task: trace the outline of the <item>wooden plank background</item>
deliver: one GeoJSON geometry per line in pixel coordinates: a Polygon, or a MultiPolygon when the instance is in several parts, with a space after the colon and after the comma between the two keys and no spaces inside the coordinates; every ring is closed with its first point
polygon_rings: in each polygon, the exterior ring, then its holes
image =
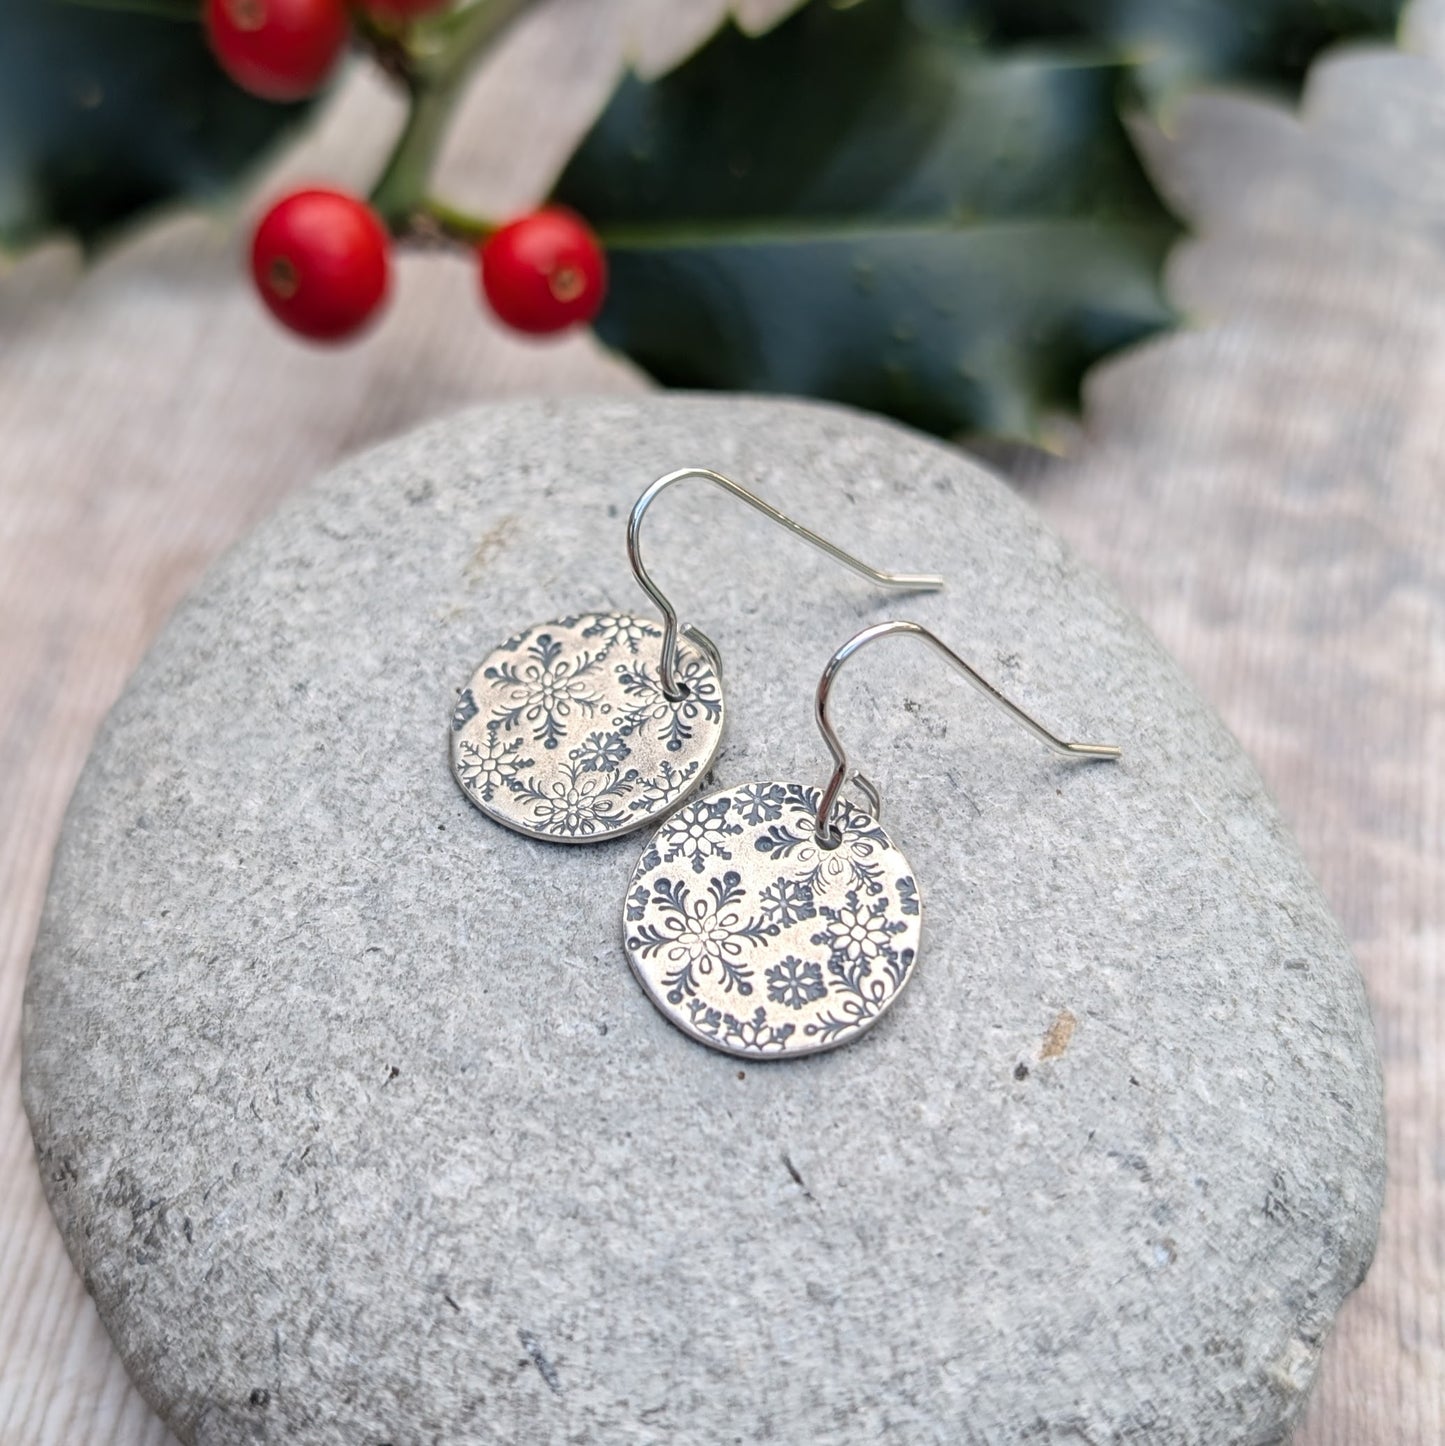
{"type": "MultiPolygon", "coordinates": [[[[1418,0],[1405,27],[1408,54],[1375,48],[1337,54],[1318,67],[1301,113],[1235,97],[1191,102],[1150,143],[1156,166],[1198,231],[1175,255],[1171,284],[1192,326],[1095,374],[1085,425],[1062,436],[1060,458],[997,456],[1074,546],[1113,576],[1257,758],[1351,939],[1371,990],[1388,1084],[1391,1186],[1376,1266],[1335,1330],[1301,1442],[1308,1446],[1437,1446],[1445,1437],[1445,1144],[1441,1123],[1445,948],[1445,0],[1418,0]]],[[[367,344],[335,355],[307,351],[270,327],[239,277],[235,219],[176,216],[147,227],[83,274],[68,249],[53,246],[0,274],[0,1134],[0,1443],[157,1443],[171,1438],[129,1384],[46,1214],[18,1096],[19,1024],[25,967],[63,807],[100,718],[170,609],[210,559],[288,492],[347,451],[474,400],[523,393],[635,391],[643,381],[584,337],[537,347],[499,334],[476,306],[472,268],[450,256],[408,256],[388,320],[367,344]]],[[[514,31],[471,95],[444,165],[451,193],[494,215],[541,195],[626,57],[657,66],[708,31],[724,0],[547,0],[514,31]]],[[[399,116],[395,100],[358,72],[307,140],[256,191],[304,177],[364,185],[399,116]]],[[[787,0],[752,0],[736,8],[756,23],[787,0]]]]}

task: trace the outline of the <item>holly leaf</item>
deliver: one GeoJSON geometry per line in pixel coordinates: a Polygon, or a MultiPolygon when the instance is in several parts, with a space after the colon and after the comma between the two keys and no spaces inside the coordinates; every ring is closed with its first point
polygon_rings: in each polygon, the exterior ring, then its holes
{"type": "Polygon", "coordinates": [[[4,45],[0,45],[0,246],[17,247],[57,231],[74,232],[88,248],[146,208],[176,199],[214,198],[305,112],[305,105],[274,105],[243,94],[219,69],[205,42],[198,0],[100,0],[6,0],[4,45]]]}
{"type": "Polygon", "coordinates": [[[1180,229],[1143,172],[1119,117],[1115,93],[1125,67],[1089,54],[1049,51],[999,55],[914,21],[902,0],[865,0],[848,8],[813,3],[761,38],[727,27],[679,68],[654,82],[628,77],[560,177],[555,198],[589,218],[607,247],[611,284],[597,332],[667,385],[818,395],[887,413],[939,434],[966,430],[1033,438],[1044,412],[1076,403],[1081,375],[1099,357],[1166,326],[1173,315],[1159,288],[1160,263],[1180,229]]]}
{"type": "MultiPolygon", "coordinates": [[[[1094,362],[1175,322],[1162,288],[1162,262],[1181,229],[1142,168],[1121,116],[1120,97],[1137,81],[1140,62],[1119,47],[1129,28],[1084,23],[1089,4],[1015,0],[855,0],[849,6],[816,1],[755,39],[729,25],[674,71],[652,82],[627,76],[557,182],[554,198],[588,217],[607,248],[611,279],[596,331],[666,385],[809,394],[881,411],[942,435],[970,432],[1036,441],[1047,414],[1077,406],[1083,375],[1094,362]],[[980,40],[980,15],[1006,43],[980,40]]],[[[1210,1],[1246,25],[1261,0],[1210,1]]],[[[1185,9],[1187,0],[1150,0],[1162,10],[1185,9]]],[[[1094,5],[1121,16],[1143,5],[1094,5]]],[[[1222,48],[1207,63],[1225,65],[1222,48]]]]}
{"type": "Polygon", "coordinates": [[[1037,43],[1076,43],[1102,47],[1129,60],[1133,85],[1156,106],[1186,87],[1217,82],[1242,83],[1296,96],[1315,57],[1323,48],[1342,39],[1392,36],[1398,26],[1404,0],[1027,0],[1027,4],[999,0],[911,0],[919,19],[971,37],[974,43],[995,46],[1037,43]]]}

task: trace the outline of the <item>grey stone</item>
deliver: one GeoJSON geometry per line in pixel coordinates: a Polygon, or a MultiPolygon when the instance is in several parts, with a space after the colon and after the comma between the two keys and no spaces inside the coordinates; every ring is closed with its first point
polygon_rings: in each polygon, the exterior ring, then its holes
{"type": "Polygon", "coordinates": [[[187,1442],[1272,1443],[1296,1420],[1333,1315],[1370,1261],[1383,1185],[1381,1092],[1366,1000],[1345,944],[1246,758],[1147,632],[1015,497],[952,450],[839,409],[667,396],[643,401],[499,406],[431,427],[361,458],[298,497],[218,565],[174,620],[108,721],[70,809],[28,986],[23,1084],[46,1189],[69,1250],[140,1389],[187,1442]],[[949,591],[917,599],[882,596],[720,495],[672,493],[649,520],[649,563],[724,650],[730,717],[715,777],[824,780],[810,693],[828,651],[863,622],[908,615],[935,629],[1051,727],[1125,746],[1118,766],[1071,767],[1053,759],[912,644],[887,642],[856,661],[838,689],[834,714],[860,765],[882,785],[889,830],[911,859],[926,900],[922,953],[907,996],[850,1048],[796,1062],[740,1065],[671,1029],[639,991],[620,949],[619,906],[642,839],[568,849],[509,834],[468,805],[448,772],[445,720],[475,661],[511,631],[570,610],[639,607],[622,546],[627,504],[655,474],[693,463],[723,469],[883,566],[946,572],[949,591]]]}

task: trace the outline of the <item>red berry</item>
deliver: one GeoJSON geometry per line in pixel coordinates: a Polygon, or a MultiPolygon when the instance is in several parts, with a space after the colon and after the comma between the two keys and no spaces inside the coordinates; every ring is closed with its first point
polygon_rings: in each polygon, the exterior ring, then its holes
{"type": "Polygon", "coordinates": [[[596,237],[578,215],[559,207],[548,207],[515,220],[493,233],[480,247],[483,292],[498,318],[512,328],[529,333],[547,333],[592,320],[600,310],[606,291],[606,261],[596,237]]]}
{"type": "Polygon", "coordinates": [[[251,261],[254,280],[268,308],[283,324],[302,335],[319,341],[337,341],[353,335],[376,314],[388,290],[390,237],[374,212],[363,201],[340,192],[313,188],[293,193],[276,204],[262,219],[253,238],[251,261]]]}
{"type": "Polygon", "coordinates": [[[299,100],[313,94],[327,77],[347,42],[349,26],[344,0],[206,0],[205,18],[211,46],[221,66],[238,85],[254,95],[273,101],[299,100]]]}

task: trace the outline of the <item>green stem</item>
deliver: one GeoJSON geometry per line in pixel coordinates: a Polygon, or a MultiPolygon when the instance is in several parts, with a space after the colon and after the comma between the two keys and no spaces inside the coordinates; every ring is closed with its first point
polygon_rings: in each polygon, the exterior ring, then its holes
{"type": "Polygon", "coordinates": [[[463,80],[477,57],[488,48],[501,32],[531,4],[533,0],[475,0],[471,4],[448,14],[431,27],[432,35],[441,43],[435,55],[420,62],[419,70],[429,83],[436,86],[452,86],[463,80]]]}
{"type": "Polygon", "coordinates": [[[385,224],[396,234],[403,234],[410,229],[424,201],[431,172],[458,97],[451,91],[435,91],[420,87],[413,89],[407,119],[381,175],[371,191],[370,202],[385,224]]]}
{"type": "Polygon", "coordinates": [[[427,197],[422,206],[422,214],[434,227],[437,232],[446,237],[474,246],[486,240],[497,228],[496,224],[461,210],[435,197],[427,197]]]}
{"type": "Polygon", "coordinates": [[[429,182],[450,121],[474,62],[532,0],[476,0],[430,29],[437,46],[428,53],[426,31],[418,32],[416,45],[408,50],[408,63],[401,78],[409,91],[409,115],[369,199],[392,233],[403,236],[418,230],[436,229],[464,240],[487,234],[491,228],[427,198],[429,182]]]}

